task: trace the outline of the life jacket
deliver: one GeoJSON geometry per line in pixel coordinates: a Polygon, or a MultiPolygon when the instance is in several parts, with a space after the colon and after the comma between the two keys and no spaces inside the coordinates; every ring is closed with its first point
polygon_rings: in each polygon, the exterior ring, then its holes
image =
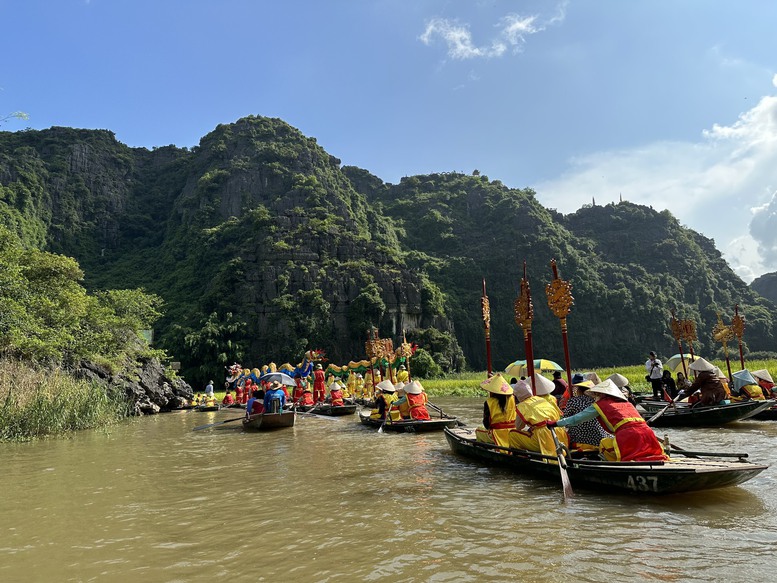
{"type": "Polygon", "coordinates": [[[340,389],[330,391],[331,403],[332,406],[344,406],[343,394],[340,389]]]}
{"type": "Polygon", "coordinates": [[[425,405],[427,402],[427,396],[424,392],[417,394],[407,394],[406,397],[409,407],[410,418],[417,420],[428,420],[431,418],[425,405]]]}
{"type": "Polygon", "coordinates": [[[613,398],[604,398],[592,404],[599,414],[599,420],[603,428],[608,432],[614,434],[622,427],[629,423],[645,423],[645,419],[642,417],[631,403],[613,398]]]}
{"type": "Polygon", "coordinates": [[[749,384],[742,387],[740,390],[742,390],[747,394],[750,399],[755,400],[765,400],[761,387],[753,384],[749,384]]]}

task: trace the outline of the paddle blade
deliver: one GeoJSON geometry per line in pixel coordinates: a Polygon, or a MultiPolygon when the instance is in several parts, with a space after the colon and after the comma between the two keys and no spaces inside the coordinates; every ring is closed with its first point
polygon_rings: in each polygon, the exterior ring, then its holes
{"type": "Polygon", "coordinates": [[[574,493],[572,489],[571,483],[568,476],[566,468],[560,466],[560,470],[562,483],[563,493],[563,501],[566,502],[574,496],[574,493]]]}

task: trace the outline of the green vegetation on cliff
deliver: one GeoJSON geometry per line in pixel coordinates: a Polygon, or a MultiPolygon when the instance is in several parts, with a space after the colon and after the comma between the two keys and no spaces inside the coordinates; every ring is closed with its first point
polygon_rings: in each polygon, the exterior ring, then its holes
{"type": "MultiPolygon", "coordinates": [[[[647,350],[674,346],[668,327],[670,310],[698,322],[697,353],[717,352],[710,335],[718,311],[728,321],[737,303],[747,319],[747,343],[755,350],[768,350],[774,339],[773,305],[754,293],[729,269],[710,240],[681,226],[671,214],[626,202],[615,205],[587,206],[568,216],[543,208],[530,189],[512,189],[478,174],[441,173],[404,178],[398,185],[386,184],[365,170],[344,166],[315,142],[281,120],[252,116],[215,128],[194,148],[129,149],[108,132],[55,128],[40,132],[0,133],[0,221],[20,237],[26,248],[53,251],[75,257],[85,271],[88,289],[142,288],[164,299],[165,314],[156,324],[158,344],[183,363],[182,374],[200,383],[236,361],[255,367],[270,361],[299,361],[304,350],[322,347],[336,364],[363,357],[367,327],[378,325],[382,336],[399,340],[403,331],[423,348],[429,374],[462,369],[468,363],[485,369],[484,338],[479,303],[482,278],[486,278],[492,310],[494,364],[498,368],[523,355],[523,340],[513,320],[513,303],[525,260],[534,298],[535,355],[562,360],[559,322],[545,306],[544,285],[551,279],[549,260],[557,259],[562,278],[571,281],[576,302],[568,321],[574,368],[642,361],[647,350]]],[[[92,302],[109,297],[94,293],[92,302]]]]}

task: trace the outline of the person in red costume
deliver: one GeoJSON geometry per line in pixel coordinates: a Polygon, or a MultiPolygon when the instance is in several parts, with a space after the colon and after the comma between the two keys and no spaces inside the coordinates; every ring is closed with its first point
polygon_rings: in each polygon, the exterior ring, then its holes
{"type": "Polygon", "coordinates": [[[342,387],[336,380],[329,386],[330,396],[330,401],[332,406],[344,406],[344,399],[343,394],[342,387]]]}
{"type": "Polygon", "coordinates": [[[578,414],[555,421],[547,421],[547,427],[564,427],[597,418],[604,429],[615,436],[602,439],[599,447],[601,455],[608,461],[657,461],[667,459],[659,441],[654,432],[646,423],[635,407],[631,404],[612,380],[608,379],[603,382],[588,389],[587,394],[595,398],[595,402],[578,414]]]}
{"type": "Polygon", "coordinates": [[[405,394],[393,403],[397,407],[407,401],[411,420],[427,420],[431,419],[430,415],[426,407],[427,396],[420,382],[416,380],[404,385],[403,390],[405,394]]]}
{"type": "Polygon", "coordinates": [[[326,394],[325,375],[321,364],[316,364],[314,372],[314,380],[313,393],[315,403],[324,402],[326,394]]]}

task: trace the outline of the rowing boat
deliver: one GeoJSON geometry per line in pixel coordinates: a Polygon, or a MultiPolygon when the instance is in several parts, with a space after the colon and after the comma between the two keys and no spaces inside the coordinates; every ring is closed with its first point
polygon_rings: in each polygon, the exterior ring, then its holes
{"type": "Polygon", "coordinates": [[[334,406],[330,404],[321,404],[310,412],[321,415],[332,416],[340,416],[351,415],[356,412],[357,406],[356,404],[347,404],[340,406],[334,406]]]}
{"type": "Polygon", "coordinates": [[[198,405],[194,407],[195,410],[203,412],[213,411],[217,411],[221,408],[220,407],[219,405],[212,405],[206,406],[198,405]]]}
{"type": "MultiPolygon", "coordinates": [[[[683,451],[671,451],[669,460],[656,462],[611,462],[588,459],[567,459],[567,473],[574,488],[587,488],[607,493],[615,491],[643,495],[679,493],[733,486],[750,480],[768,467],[746,461],[747,454],[727,454],[683,451]]],[[[502,447],[477,441],[474,429],[458,428],[445,428],[444,433],[453,452],[469,458],[506,468],[517,473],[552,479],[559,483],[560,475],[556,457],[519,449],[502,447]]]]}
{"type": "MultiPolygon", "coordinates": [[[[678,403],[674,406],[670,405],[663,414],[650,424],[653,426],[664,427],[715,427],[736,421],[745,420],[776,404],[774,400],[750,400],[721,405],[689,407],[687,403],[678,403]]],[[[644,400],[639,404],[646,412],[643,416],[649,419],[659,412],[667,407],[668,403],[664,401],[644,400]]]]}
{"type": "Polygon", "coordinates": [[[280,428],[293,427],[296,415],[293,411],[290,412],[284,411],[280,413],[265,413],[253,415],[243,420],[243,428],[247,430],[266,430],[280,428]]]}
{"type": "Polygon", "coordinates": [[[383,427],[384,431],[407,432],[413,432],[417,433],[441,430],[446,428],[455,427],[459,424],[457,417],[449,417],[424,420],[416,420],[386,421],[386,423],[381,419],[371,419],[369,411],[364,411],[359,414],[359,418],[362,425],[369,427],[378,428],[383,427]]]}
{"type": "Polygon", "coordinates": [[[750,417],[750,419],[763,420],[777,420],[777,404],[772,406],[761,411],[750,417]]]}

